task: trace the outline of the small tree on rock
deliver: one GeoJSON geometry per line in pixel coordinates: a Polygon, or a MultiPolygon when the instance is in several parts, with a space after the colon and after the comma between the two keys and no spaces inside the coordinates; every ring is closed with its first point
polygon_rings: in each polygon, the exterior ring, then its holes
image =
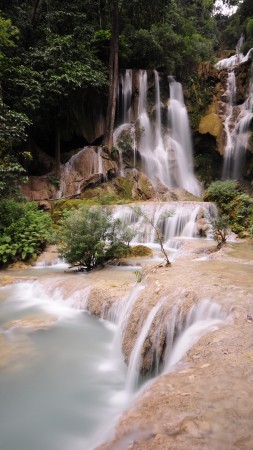
{"type": "Polygon", "coordinates": [[[154,229],[157,240],[160,246],[161,251],[163,254],[166,262],[166,266],[171,266],[171,263],[168,256],[163,244],[163,234],[161,230],[161,226],[160,226],[162,221],[165,220],[173,215],[173,212],[169,211],[165,212],[162,216],[161,215],[158,221],[155,220],[155,218],[154,214],[150,215],[144,211],[139,207],[134,207],[133,210],[137,216],[141,217],[145,220],[143,221],[148,224],[154,229]]]}
{"type": "Polygon", "coordinates": [[[119,221],[114,220],[110,211],[105,208],[94,207],[90,208],[83,207],[76,210],[71,210],[67,212],[61,223],[60,230],[60,246],[59,253],[70,265],[89,271],[95,267],[103,264],[110,259],[121,257],[126,253],[128,247],[124,240],[121,227],[119,221]]]}
{"type": "Polygon", "coordinates": [[[219,249],[224,245],[225,245],[229,229],[229,217],[226,215],[218,215],[218,216],[212,219],[210,219],[210,226],[213,238],[217,243],[217,248],[219,249]]]}

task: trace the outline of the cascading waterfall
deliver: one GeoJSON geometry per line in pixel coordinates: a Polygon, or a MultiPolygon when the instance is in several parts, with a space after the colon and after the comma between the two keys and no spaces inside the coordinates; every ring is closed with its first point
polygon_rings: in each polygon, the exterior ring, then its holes
{"type": "Polygon", "coordinates": [[[237,180],[241,178],[247,148],[250,135],[250,126],[253,116],[252,110],[253,108],[253,62],[251,66],[251,75],[249,85],[249,92],[246,101],[241,105],[236,105],[236,88],[235,67],[249,60],[252,56],[253,49],[250,50],[244,58],[243,54],[239,52],[243,42],[243,37],[241,37],[236,47],[236,55],[231,56],[218,62],[215,67],[219,70],[226,70],[228,74],[226,99],[226,116],[224,124],[224,127],[226,135],[226,143],[224,151],[224,162],[222,175],[224,179],[233,179],[237,180]]]}
{"type": "MultiPolygon", "coordinates": [[[[198,217],[205,217],[207,221],[211,217],[216,216],[216,209],[214,205],[210,203],[178,202],[172,202],[154,203],[151,202],[147,203],[139,203],[138,206],[153,222],[155,227],[159,224],[163,232],[164,239],[164,243],[170,246],[172,238],[181,237],[192,238],[197,236],[199,232],[197,224],[198,217]]],[[[156,242],[156,235],[154,227],[147,222],[143,216],[136,214],[133,203],[132,207],[127,205],[118,207],[114,207],[113,211],[114,219],[118,218],[127,226],[133,227],[136,233],[132,243],[149,243],[151,244],[156,242]]]]}
{"type": "Polygon", "coordinates": [[[124,75],[123,74],[121,78],[122,90],[122,97],[123,123],[130,123],[131,119],[131,110],[132,90],[132,71],[131,69],[127,69],[124,75]]]}
{"type": "Polygon", "coordinates": [[[184,102],[182,85],[174,80],[170,81],[170,100],[168,108],[168,112],[171,123],[171,150],[173,154],[174,164],[173,173],[174,185],[178,184],[179,186],[196,195],[200,195],[200,189],[197,181],[193,174],[192,147],[191,135],[187,111],[184,102]]]}
{"type": "Polygon", "coordinates": [[[126,387],[127,392],[132,393],[136,390],[138,384],[138,380],[142,361],[142,355],[141,357],[143,345],[148,335],[151,326],[155,317],[167,299],[163,296],[158,302],[151,310],[146,319],[140,331],[130,357],[127,376],[126,387]]]}
{"type": "Polygon", "coordinates": [[[90,288],[89,284],[81,289],[70,290],[68,296],[64,297],[60,277],[52,278],[53,268],[51,268],[51,276],[44,279],[43,271],[35,270],[39,281],[17,283],[0,289],[0,336],[10,340],[12,344],[22,341],[22,334],[18,328],[28,321],[35,319],[35,331],[22,344],[34,343],[39,353],[39,358],[23,358],[16,377],[11,364],[6,376],[5,371],[0,371],[0,380],[3,397],[0,408],[3,419],[0,426],[1,437],[8,448],[35,448],[61,449],[63,444],[69,448],[82,448],[93,449],[104,436],[100,430],[108,427],[108,420],[113,425],[119,414],[131,401],[136,390],[143,360],[143,347],[148,336],[154,348],[153,356],[158,355],[155,369],[158,376],[172,370],[193,344],[207,332],[213,331],[227,320],[228,314],[218,305],[207,300],[201,302],[193,306],[183,318],[184,294],[168,309],[169,297],[161,297],[148,313],[144,306],[140,311],[140,320],[141,326],[131,355],[127,375],[123,362],[123,357],[119,353],[135,305],[141,294],[143,299],[145,284],[136,284],[126,299],[114,303],[105,316],[115,323],[116,327],[82,312],[86,309],[90,288]],[[161,345],[161,339],[165,329],[165,348],[161,345]],[[43,333],[36,331],[37,324],[39,329],[43,327],[43,333]],[[54,426],[54,417],[57,417],[57,427],[54,426]],[[4,327],[5,323],[10,323],[10,328],[4,327]],[[46,319],[56,318],[52,323],[46,319]]]}
{"type": "Polygon", "coordinates": [[[184,327],[183,328],[174,341],[170,352],[166,354],[166,358],[164,360],[164,367],[163,372],[167,372],[173,370],[173,368],[183,357],[192,346],[206,333],[217,330],[218,325],[225,323],[229,316],[228,313],[223,310],[221,306],[208,300],[204,300],[192,307],[187,315],[184,327]]]}
{"type": "Polygon", "coordinates": [[[233,156],[234,144],[230,130],[231,122],[233,115],[234,105],[236,94],[236,83],[235,74],[233,70],[228,72],[227,93],[227,99],[226,118],[224,124],[225,132],[227,137],[227,141],[224,150],[224,159],[223,170],[222,175],[223,179],[230,178],[232,177],[233,169],[233,156]]]}
{"type": "MultiPolygon", "coordinates": [[[[153,355],[161,355],[156,359],[154,371],[155,375],[163,374],[168,372],[174,370],[175,366],[183,357],[188,351],[204,334],[217,330],[220,325],[225,323],[230,320],[230,316],[228,312],[223,310],[221,306],[209,300],[203,300],[192,306],[185,318],[183,312],[184,304],[181,297],[174,303],[166,317],[164,308],[165,304],[170,300],[166,297],[161,297],[159,301],[150,310],[140,329],[133,349],[130,356],[127,374],[126,385],[126,391],[128,397],[136,391],[140,375],[143,358],[143,350],[145,341],[149,337],[151,341],[153,355]],[[166,329],[165,347],[161,354],[161,332],[162,328],[166,329]],[[159,318],[160,324],[152,328],[155,318],[161,310],[163,316],[159,318]]],[[[130,295],[121,309],[121,320],[117,322],[121,329],[120,340],[117,340],[117,348],[122,346],[126,328],[129,320],[131,320],[131,313],[135,302],[140,292],[136,292],[136,286],[133,291],[133,295],[130,295]],[[127,312],[126,317],[122,320],[125,311],[127,312]]]]}
{"type": "Polygon", "coordinates": [[[129,98],[132,93],[132,89],[130,86],[132,82],[132,73],[129,69],[124,75],[121,82],[122,88],[122,111],[121,115],[123,122],[115,131],[115,138],[114,140],[115,146],[121,134],[129,130],[134,149],[134,168],[136,158],[135,153],[137,149],[141,158],[142,165],[142,169],[156,187],[159,182],[170,188],[177,187],[183,188],[197,196],[200,196],[200,187],[193,173],[192,151],[191,136],[187,112],[184,104],[182,86],[170,77],[170,97],[168,109],[168,118],[167,123],[162,123],[161,114],[162,108],[166,109],[161,101],[159,73],[154,70],[155,98],[155,105],[152,117],[147,104],[148,86],[148,76],[147,71],[141,69],[138,73],[139,88],[138,109],[134,126],[130,122],[133,117],[131,106],[129,106],[129,98]],[[137,140],[135,131],[136,127],[139,131],[137,140]]]}
{"type": "Polygon", "coordinates": [[[124,300],[120,300],[114,303],[108,312],[104,314],[104,318],[111,321],[117,325],[117,330],[115,335],[113,349],[113,353],[112,357],[117,359],[122,352],[122,342],[124,338],[126,328],[128,324],[129,319],[134,306],[140,294],[145,287],[143,284],[137,284],[132,290],[128,296],[124,300]]]}

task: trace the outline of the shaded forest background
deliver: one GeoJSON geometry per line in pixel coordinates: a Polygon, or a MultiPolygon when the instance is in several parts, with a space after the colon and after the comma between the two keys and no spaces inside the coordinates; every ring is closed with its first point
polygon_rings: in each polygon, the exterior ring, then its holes
{"type": "Polygon", "coordinates": [[[119,72],[125,68],[154,69],[171,74],[182,82],[195,73],[198,63],[208,60],[214,61],[225,49],[234,49],[241,34],[245,36],[243,52],[253,47],[253,0],[236,1],[234,0],[223,2],[232,5],[239,5],[236,13],[230,16],[223,15],[222,9],[216,8],[213,0],[158,0],[148,2],[144,0],[76,0],[71,2],[64,0],[0,0],[0,6],[0,196],[9,195],[11,190],[15,188],[15,182],[23,177],[32,154],[42,149],[52,156],[61,149],[62,153],[91,143],[100,144],[102,138],[88,137],[83,132],[83,117],[91,112],[91,105],[97,102],[105,117],[108,98],[110,43],[114,32],[115,23],[114,12],[117,7],[119,34],[119,72]]]}

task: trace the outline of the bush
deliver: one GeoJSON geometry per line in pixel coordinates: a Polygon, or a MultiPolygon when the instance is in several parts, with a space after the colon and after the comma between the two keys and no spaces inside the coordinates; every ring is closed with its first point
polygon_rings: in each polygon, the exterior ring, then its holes
{"type": "Polygon", "coordinates": [[[61,243],[59,251],[60,255],[71,265],[89,271],[99,265],[104,265],[107,260],[121,257],[126,255],[128,250],[129,239],[132,238],[119,220],[113,220],[111,212],[107,208],[95,207],[90,208],[82,207],[78,209],[66,212],[65,217],[61,220],[59,235],[61,243]]]}
{"type": "Polygon", "coordinates": [[[225,209],[228,205],[228,203],[234,199],[237,195],[241,193],[240,185],[236,182],[231,180],[227,180],[225,181],[216,181],[210,184],[204,195],[204,200],[212,201],[216,203],[220,208],[225,209]]]}
{"type": "Polygon", "coordinates": [[[225,215],[218,215],[217,217],[210,220],[210,225],[213,238],[217,243],[219,248],[226,243],[226,240],[229,229],[229,217],[225,215]]]}
{"type": "Polygon", "coordinates": [[[240,185],[234,181],[227,180],[225,181],[218,181],[211,183],[204,195],[204,200],[213,201],[217,204],[220,216],[225,215],[228,217],[229,225],[232,231],[243,237],[245,231],[249,229],[253,220],[253,199],[247,194],[242,192],[240,185]]]}
{"type": "Polygon", "coordinates": [[[51,224],[51,219],[48,214],[38,209],[36,203],[19,203],[14,200],[2,200],[0,203],[0,215],[1,219],[0,228],[0,267],[18,261],[26,261],[42,252],[50,238],[51,224]]]}

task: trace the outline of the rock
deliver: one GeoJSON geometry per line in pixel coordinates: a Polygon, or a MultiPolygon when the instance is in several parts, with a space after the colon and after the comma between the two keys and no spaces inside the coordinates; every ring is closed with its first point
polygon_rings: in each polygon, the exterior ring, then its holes
{"type": "Polygon", "coordinates": [[[54,264],[58,261],[58,254],[56,245],[50,245],[52,246],[47,246],[47,247],[43,253],[37,258],[36,263],[37,265],[41,265],[50,266],[54,264]]]}
{"type": "Polygon", "coordinates": [[[50,183],[50,175],[44,176],[29,176],[27,183],[22,185],[21,192],[28,200],[35,201],[43,202],[56,197],[57,190],[58,190],[56,186],[50,183]]]}
{"type": "Polygon", "coordinates": [[[153,198],[155,198],[156,194],[151,182],[149,180],[145,174],[136,170],[137,171],[132,171],[127,173],[125,177],[119,177],[115,180],[114,184],[119,195],[123,197],[132,200],[147,200],[153,198]]]}
{"type": "Polygon", "coordinates": [[[199,126],[199,133],[202,134],[206,134],[208,133],[216,138],[218,149],[221,154],[223,153],[223,126],[222,121],[218,114],[214,113],[211,113],[201,118],[199,126]]]}

